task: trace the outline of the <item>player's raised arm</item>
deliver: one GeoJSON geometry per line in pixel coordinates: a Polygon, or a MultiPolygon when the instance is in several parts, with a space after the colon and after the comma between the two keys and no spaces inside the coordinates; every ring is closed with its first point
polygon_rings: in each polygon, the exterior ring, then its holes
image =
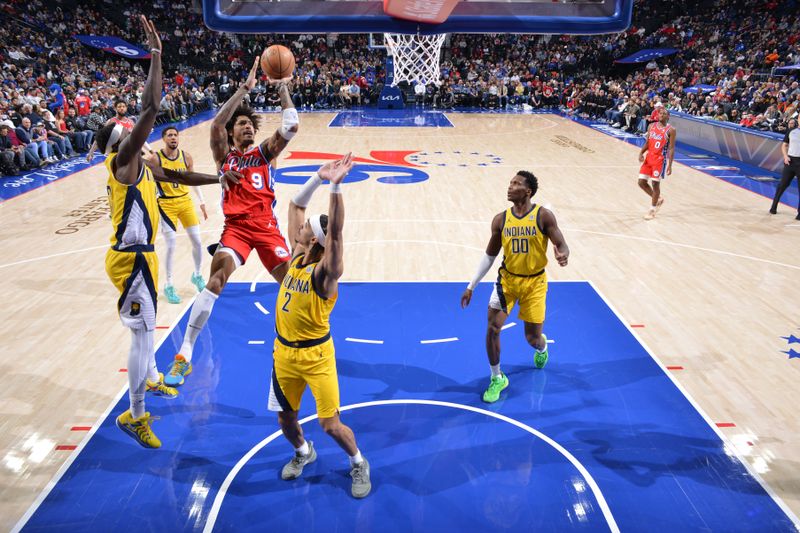
{"type": "Polygon", "coordinates": [[[299,127],[299,117],[291,98],[288,81],[282,80],[276,82],[270,81],[277,84],[277,88],[281,103],[282,110],[282,123],[272,136],[261,144],[262,153],[270,153],[269,158],[276,158],[288,144],[297,132],[299,127]]]}
{"type": "MultiPolygon", "coordinates": [[[[159,109],[162,84],[161,52],[162,48],[161,42],[154,24],[145,17],[140,17],[146,35],[151,56],[150,68],[142,97],[142,111],[138,120],[128,136],[124,138],[120,144],[118,154],[115,160],[115,164],[118,171],[115,175],[120,182],[127,183],[134,183],[138,177],[140,166],[140,152],[153,128],[159,109]],[[126,167],[131,163],[135,163],[136,167],[132,173],[126,167]]],[[[121,132],[123,126],[119,125],[115,129],[121,132]]],[[[109,145],[115,144],[109,141],[109,145]]]]}
{"type": "Polygon", "coordinates": [[[495,215],[492,221],[491,228],[491,235],[484,257],[482,258],[475,276],[468,285],[461,298],[461,307],[465,308],[469,305],[472,295],[474,289],[490,269],[501,249],[502,245],[501,234],[504,222],[505,212],[495,215]]]}
{"type": "MultiPolygon", "coordinates": [[[[288,234],[293,256],[295,256],[306,251],[304,247],[298,241],[299,232],[305,223],[305,215],[307,206],[316,190],[323,182],[329,178],[333,171],[334,167],[341,166],[343,160],[329,162],[322,166],[319,171],[312,175],[295,195],[290,202],[288,210],[288,234]]],[[[351,157],[351,154],[345,157],[351,157]]]]}
{"type": "Polygon", "coordinates": [[[324,296],[330,297],[336,294],[338,287],[338,280],[342,275],[344,270],[343,237],[343,228],[345,215],[343,197],[340,187],[342,182],[353,165],[352,154],[348,153],[344,158],[335,162],[331,166],[326,165],[320,169],[321,177],[330,181],[331,185],[329,205],[327,234],[325,238],[325,252],[319,266],[320,290],[324,296]]]}
{"type": "Polygon", "coordinates": [[[563,267],[567,265],[570,252],[564,237],[558,225],[554,214],[548,209],[542,207],[540,210],[540,220],[543,233],[549,238],[553,245],[554,253],[556,259],[559,265],[563,267]]]}
{"type": "Polygon", "coordinates": [[[230,120],[236,110],[241,103],[245,95],[255,87],[256,79],[256,74],[258,67],[259,60],[256,58],[247,78],[245,82],[239,86],[234,93],[222,107],[212,121],[211,129],[210,144],[213,157],[219,168],[230,149],[226,127],[226,123],[230,120]]]}

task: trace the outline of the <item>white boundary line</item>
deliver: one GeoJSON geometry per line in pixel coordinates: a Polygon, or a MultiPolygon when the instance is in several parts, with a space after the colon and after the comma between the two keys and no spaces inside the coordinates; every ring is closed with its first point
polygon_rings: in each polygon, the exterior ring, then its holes
{"type": "MultiPolygon", "coordinates": [[[[332,110],[331,112],[333,115],[327,126],[327,128],[332,128],[331,123],[335,120],[336,120],[342,111],[340,110],[332,110]]],[[[347,126],[342,125],[344,126],[339,126],[337,127],[343,130],[347,128],[347,126]]]]}
{"type": "Polygon", "coordinates": [[[262,340],[249,340],[248,343],[248,345],[264,345],[266,341],[262,340]]]}
{"type": "MultiPolygon", "coordinates": [[[[79,455],[86,446],[116,405],[128,390],[127,379],[126,383],[114,398],[92,427],[69,457],[63,464],[12,529],[10,533],[17,533],[23,528],[79,455]]],[[[191,308],[196,298],[196,294],[186,305],[181,313],[180,312],[167,330],[165,335],[157,343],[154,349],[157,352],[165,341],[169,338],[174,329],[186,313],[191,308]]]]}
{"type": "Polygon", "coordinates": [[[700,406],[665,366],[655,354],[645,343],[611,303],[591,280],[586,280],[608,307],[636,340],[690,403],[733,454],[778,506],[793,522],[798,531],[800,531],[800,520],[775,492],[771,488],[751,467],[738,452],[736,447],[716,425],[700,406]]]}
{"type": "Polygon", "coordinates": [[[350,337],[346,337],[345,340],[348,341],[358,343],[373,344],[377,344],[381,345],[384,344],[384,340],[374,340],[355,338],[350,337]]]}
{"type": "Polygon", "coordinates": [[[419,340],[420,344],[431,344],[442,343],[458,341],[460,339],[457,337],[452,337],[448,338],[435,339],[425,340],[419,340]]]}
{"type": "Polygon", "coordinates": [[[255,306],[265,315],[269,315],[269,311],[259,302],[255,302],[255,306]]]}
{"type": "MultiPolygon", "coordinates": [[[[525,424],[509,417],[493,412],[472,406],[442,401],[410,399],[396,399],[365,402],[341,407],[340,412],[365,407],[384,405],[412,404],[429,405],[459,409],[473,412],[496,418],[526,431],[542,440],[564,456],[582,475],[591,489],[606,521],[612,532],[619,533],[619,528],[603,495],[597,483],[588,471],[573,455],[557,442],[548,436],[525,424]]],[[[278,430],[257,444],[240,459],[228,474],[218,490],[204,526],[203,533],[210,533],[213,529],[226,494],[234,479],[245,465],[262,449],[268,444],[280,436],[282,432],[278,430]]],[[[317,414],[312,414],[299,421],[300,425],[317,418],[317,414]]]]}
{"type": "MultiPolygon", "coordinates": [[[[445,118],[450,125],[449,127],[450,127],[455,129],[456,127],[454,123],[450,119],[445,112],[441,111],[438,111],[439,114],[445,118]]],[[[440,128],[442,126],[437,126],[437,128],[440,128]]]]}

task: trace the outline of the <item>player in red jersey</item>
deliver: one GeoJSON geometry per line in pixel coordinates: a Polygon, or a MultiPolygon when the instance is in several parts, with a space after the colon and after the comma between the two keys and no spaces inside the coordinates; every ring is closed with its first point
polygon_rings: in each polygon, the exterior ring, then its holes
{"type": "Polygon", "coordinates": [[[182,346],[164,380],[174,386],[183,384],[185,376],[192,372],[191,360],[195,341],[208,320],[214,304],[235,269],[244,264],[251,252],[255,249],[263,265],[279,283],[284,279],[291,258],[289,247],[279,229],[275,214],[274,169],[269,162],[278,156],[298,130],[299,121],[285,80],[270,80],[272,84],[277,84],[283,110],[282,125],[273,135],[260,144],[254,143],[260,120],[253,110],[241,103],[244,96],[255,87],[258,62],[257,58],[247,79],[219,111],[211,126],[211,150],[220,174],[233,170],[243,175],[239,183],[223,190],[224,229],[212,260],[210,276],[206,287],[198,296],[192,308],[182,346]]]}
{"type": "Polygon", "coordinates": [[[655,218],[657,212],[663,204],[664,199],[660,192],[660,182],[671,173],[677,134],[675,128],[668,124],[669,112],[665,107],[657,107],[653,114],[658,116],[658,121],[651,124],[648,130],[645,143],[639,153],[639,161],[644,163],[640,169],[638,182],[639,186],[651,199],[650,209],[644,219],[649,220],[655,218]]]}
{"type": "MultiPolygon", "coordinates": [[[[122,125],[124,129],[131,131],[135,124],[134,120],[127,116],[128,104],[123,100],[117,100],[114,104],[116,115],[108,120],[104,125],[115,124],[122,125]]],[[[97,147],[96,142],[93,142],[87,154],[86,158],[87,162],[92,162],[97,147]]],[[[145,142],[142,152],[147,160],[149,155],[150,157],[155,155],[150,147],[149,143],[145,142]]]]}

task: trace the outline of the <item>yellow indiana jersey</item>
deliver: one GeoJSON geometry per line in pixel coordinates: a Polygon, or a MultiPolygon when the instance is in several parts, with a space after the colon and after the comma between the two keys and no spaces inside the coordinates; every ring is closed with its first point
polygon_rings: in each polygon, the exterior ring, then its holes
{"type": "Polygon", "coordinates": [[[327,299],[318,294],[312,279],[314,269],[318,263],[313,263],[302,266],[303,253],[292,260],[288,271],[283,281],[277,298],[275,323],[277,332],[279,336],[291,342],[318,339],[327,335],[330,331],[329,316],[336,302],[337,295],[327,299]]]}
{"type": "MultiPolygon", "coordinates": [[[[167,169],[183,172],[188,170],[188,167],[184,151],[178,149],[178,155],[173,159],[168,158],[161,149],[157,153],[161,167],[167,169]]],[[[159,192],[159,196],[163,198],[172,198],[184,196],[189,192],[188,186],[172,182],[157,182],[159,192]]]]}
{"type": "Polygon", "coordinates": [[[510,273],[521,276],[529,276],[540,273],[545,267],[547,263],[546,255],[548,240],[547,236],[542,232],[538,224],[538,217],[540,206],[534,204],[529,212],[518,218],[513,212],[512,208],[507,209],[502,230],[502,244],[504,256],[502,267],[510,273]]]}
{"type": "Polygon", "coordinates": [[[111,153],[105,162],[109,175],[107,185],[107,191],[112,220],[113,230],[110,240],[114,250],[123,251],[142,251],[141,246],[151,249],[154,244],[158,225],[159,212],[157,202],[157,194],[156,183],[150,169],[142,162],[142,167],[136,183],[132,186],[121,183],[115,178],[112,163],[118,153],[111,153]]]}

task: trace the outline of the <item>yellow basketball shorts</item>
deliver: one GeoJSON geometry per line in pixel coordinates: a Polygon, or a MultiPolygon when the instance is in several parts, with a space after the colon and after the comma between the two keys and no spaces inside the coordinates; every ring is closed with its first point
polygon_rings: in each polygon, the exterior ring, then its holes
{"type": "Polygon", "coordinates": [[[332,338],[319,345],[306,348],[293,348],[286,346],[276,339],[274,343],[273,356],[273,366],[268,405],[270,411],[298,411],[307,384],[315,398],[319,418],[330,418],[338,413],[340,405],[338,379],[333,342],[332,338]]]}
{"type": "Polygon", "coordinates": [[[154,330],[156,326],[157,292],[158,274],[158,259],[156,253],[152,251],[139,252],[125,251],[118,251],[111,249],[107,252],[105,263],[106,272],[112,283],[121,294],[117,304],[118,312],[123,325],[130,328],[139,329],[154,330]]]}
{"type": "Polygon", "coordinates": [[[190,227],[199,224],[199,219],[197,215],[193,201],[189,194],[176,198],[159,198],[158,202],[162,223],[176,232],[178,220],[184,228],[190,227]]]}
{"type": "Polygon", "coordinates": [[[533,277],[525,277],[512,275],[503,269],[501,269],[491,295],[489,306],[494,309],[502,310],[505,314],[510,314],[515,304],[519,302],[519,319],[531,323],[543,323],[545,319],[547,286],[548,286],[546,273],[533,277]]]}

